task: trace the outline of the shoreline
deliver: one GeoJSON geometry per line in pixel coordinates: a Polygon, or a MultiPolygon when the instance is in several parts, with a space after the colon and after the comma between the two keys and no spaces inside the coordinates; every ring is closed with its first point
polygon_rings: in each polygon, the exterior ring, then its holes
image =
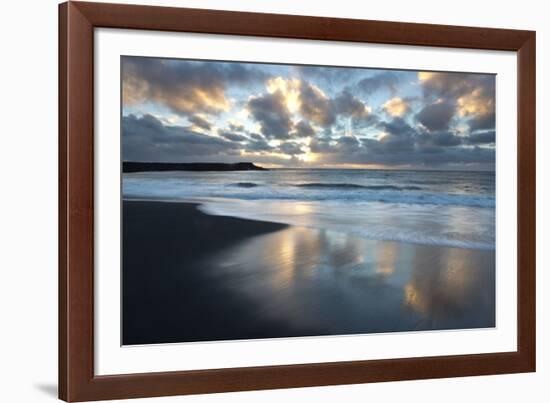
{"type": "Polygon", "coordinates": [[[424,330],[437,330],[494,327],[494,251],[408,244],[397,241],[366,240],[354,236],[270,222],[207,214],[198,209],[199,203],[176,201],[142,201],[123,199],[123,345],[179,342],[233,340],[424,330]]]}
{"type": "MultiPolygon", "coordinates": [[[[256,203],[258,200],[245,200],[237,198],[215,197],[193,197],[185,199],[178,198],[125,196],[122,201],[133,201],[163,203],[178,203],[195,205],[199,212],[213,217],[229,217],[241,220],[284,225],[290,227],[301,227],[313,230],[329,230],[348,234],[368,240],[384,242],[394,242],[425,246],[491,251],[495,252],[495,244],[490,244],[483,240],[466,240],[458,238],[434,239],[412,238],[410,234],[388,235],[374,232],[375,236],[370,236],[361,232],[352,221],[352,226],[345,229],[325,226],[321,223],[305,223],[297,222],[294,216],[291,220],[288,216],[272,214],[279,208],[292,202],[293,206],[302,205],[308,206],[323,203],[317,200],[295,201],[283,200],[279,202],[272,200],[266,200],[261,205],[268,208],[259,212],[256,207],[250,204],[242,206],[246,203],[256,203]]],[[[364,228],[368,228],[367,224],[364,228]]]]}
{"type": "Polygon", "coordinates": [[[177,342],[183,339],[179,336],[183,333],[195,337],[196,332],[184,329],[174,321],[174,315],[178,312],[204,324],[204,319],[196,316],[197,310],[209,314],[217,310],[217,304],[209,304],[204,298],[208,293],[217,294],[223,291],[209,287],[201,287],[205,282],[200,271],[195,270],[199,261],[218,250],[252,237],[288,228],[288,225],[229,217],[211,216],[198,210],[199,203],[123,200],[123,257],[122,261],[123,307],[123,345],[177,342]],[[175,304],[181,294],[187,306],[175,304]],[[180,268],[190,268],[185,274],[186,278],[182,278],[180,268]],[[174,312],[168,312],[170,307],[174,308],[174,312]],[[173,284],[178,284],[178,289],[173,288],[173,284]]]}

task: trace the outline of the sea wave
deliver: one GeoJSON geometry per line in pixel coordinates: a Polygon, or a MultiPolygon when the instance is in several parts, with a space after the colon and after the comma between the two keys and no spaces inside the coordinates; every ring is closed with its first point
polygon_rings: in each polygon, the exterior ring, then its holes
{"type": "Polygon", "coordinates": [[[350,183],[302,183],[293,185],[294,186],[302,188],[325,189],[344,190],[349,189],[354,190],[358,189],[373,190],[394,190],[398,191],[415,190],[422,190],[422,188],[418,186],[407,186],[385,185],[361,185],[350,183]]]}
{"type": "Polygon", "coordinates": [[[495,197],[491,195],[483,195],[440,193],[386,189],[369,189],[365,188],[349,189],[345,191],[329,190],[322,188],[310,188],[306,191],[299,187],[265,186],[244,182],[236,187],[218,186],[184,186],[170,185],[158,186],[150,184],[146,185],[125,181],[123,190],[124,196],[137,197],[167,198],[178,199],[209,197],[229,199],[253,200],[314,201],[342,201],[354,203],[364,203],[375,202],[408,205],[427,205],[460,206],[487,208],[495,208],[495,197]]]}
{"type": "MultiPolygon", "coordinates": [[[[319,183],[316,182],[312,183],[305,183],[281,185],[277,186],[287,186],[308,189],[342,190],[358,190],[362,189],[367,190],[381,190],[379,191],[388,190],[403,191],[422,190],[422,187],[409,185],[405,186],[387,185],[362,185],[351,183],[319,183]]],[[[265,186],[261,184],[252,182],[236,182],[228,185],[228,186],[244,188],[251,188],[265,186]]]]}
{"type": "Polygon", "coordinates": [[[349,192],[328,192],[324,191],[308,192],[298,192],[275,190],[270,191],[264,190],[262,191],[257,191],[237,193],[225,192],[221,194],[214,192],[208,194],[204,194],[205,197],[218,197],[247,200],[278,200],[317,201],[330,200],[356,202],[376,202],[400,204],[435,205],[462,206],[488,208],[495,208],[495,197],[454,194],[416,193],[405,193],[401,191],[391,191],[383,192],[371,191],[349,192]]]}
{"type": "Polygon", "coordinates": [[[287,224],[297,226],[352,234],[365,239],[451,247],[490,250],[495,249],[494,224],[494,214],[489,210],[484,209],[476,212],[459,208],[452,213],[461,216],[468,221],[475,221],[481,223],[474,228],[460,223],[449,229],[445,223],[449,214],[441,207],[418,206],[397,211],[386,205],[370,205],[350,210],[348,204],[335,202],[304,202],[297,204],[281,201],[246,201],[213,199],[201,201],[199,209],[208,214],[229,216],[287,224]],[[395,214],[399,214],[399,225],[395,226],[394,219],[395,214]]]}
{"type": "Polygon", "coordinates": [[[234,186],[244,188],[251,188],[261,186],[260,184],[251,182],[236,182],[238,183],[233,183],[228,186],[234,186]]]}

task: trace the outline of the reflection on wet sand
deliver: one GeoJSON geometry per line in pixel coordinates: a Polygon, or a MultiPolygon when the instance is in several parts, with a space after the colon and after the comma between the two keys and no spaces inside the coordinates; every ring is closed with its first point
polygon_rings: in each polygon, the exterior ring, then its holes
{"type": "Polygon", "coordinates": [[[433,256],[420,258],[416,257],[409,282],[405,286],[405,305],[423,316],[419,328],[464,327],[481,327],[494,326],[495,317],[494,304],[495,293],[494,286],[494,254],[487,252],[483,253],[474,250],[453,248],[441,248],[438,254],[433,256]],[[473,254],[477,255],[475,260],[471,259],[473,254]]]}
{"type": "Polygon", "coordinates": [[[495,251],[476,250],[369,240],[344,233],[327,230],[317,230],[300,227],[290,227],[280,231],[255,237],[234,245],[203,261],[211,281],[221,284],[231,293],[247,300],[258,319],[272,319],[286,324],[290,330],[288,336],[298,336],[314,332],[319,335],[437,329],[493,327],[495,323],[494,290],[495,251]]]}

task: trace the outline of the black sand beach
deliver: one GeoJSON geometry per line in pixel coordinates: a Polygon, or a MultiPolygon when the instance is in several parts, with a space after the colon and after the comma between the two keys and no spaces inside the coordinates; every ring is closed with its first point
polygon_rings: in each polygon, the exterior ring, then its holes
{"type": "Polygon", "coordinates": [[[494,327],[495,323],[494,251],[417,245],[396,242],[372,241],[345,234],[228,217],[212,216],[202,213],[195,204],[140,201],[123,201],[123,345],[159,343],[289,337],[441,329],[494,327]]]}

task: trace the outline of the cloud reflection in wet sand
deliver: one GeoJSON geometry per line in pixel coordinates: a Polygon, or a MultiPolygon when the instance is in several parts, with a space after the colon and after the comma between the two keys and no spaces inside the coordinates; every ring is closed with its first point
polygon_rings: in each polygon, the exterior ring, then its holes
{"type": "Polygon", "coordinates": [[[440,329],[493,327],[495,323],[494,290],[495,251],[488,251],[368,240],[341,232],[293,227],[257,237],[239,243],[212,256],[205,262],[210,280],[218,282],[230,292],[247,299],[251,310],[260,320],[271,319],[285,322],[290,330],[289,337],[309,334],[313,328],[319,335],[440,329]]]}

